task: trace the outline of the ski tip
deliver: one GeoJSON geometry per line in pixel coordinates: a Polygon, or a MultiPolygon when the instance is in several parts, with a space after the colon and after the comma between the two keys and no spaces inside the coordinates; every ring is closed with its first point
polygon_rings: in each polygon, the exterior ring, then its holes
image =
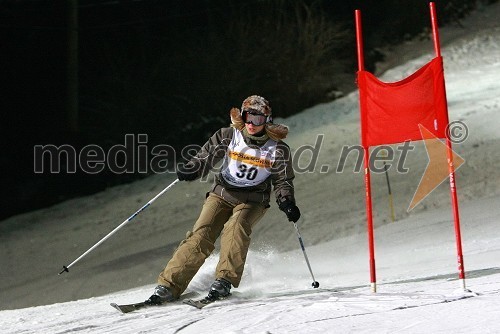
{"type": "Polygon", "coordinates": [[[197,309],[201,309],[208,304],[200,303],[202,302],[198,301],[190,299],[186,299],[188,300],[184,300],[183,303],[197,308],[197,309]]]}
{"type": "Polygon", "coordinates": [[[129,304],[125,305],[121,305],[114,303],[110,303],[111,306],[122,313],[128,313],[139,309],[145,306],[144,303],[129,304]]]}
{"type": "Polygon", "coordinates": [[[119,305],[115,303],[110,303],[110,307],[111,306],[122,313],[126,313],[119,307],[119,305]]]}

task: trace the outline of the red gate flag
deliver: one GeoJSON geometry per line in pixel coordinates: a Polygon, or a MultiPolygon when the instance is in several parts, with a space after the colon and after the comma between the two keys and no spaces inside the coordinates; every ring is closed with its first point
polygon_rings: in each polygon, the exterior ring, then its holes
{"type": "Polygon", "coordinates": [[[387,144],[391,144],[414,140],[422,140],[419,124],[430,130],[437,138],[445,138],[448,121],[442,57],[436,57],[410,76],[400,81],[392,83],[384,83],[369,72],[362,70],[358,71],[357,77],[360,97],[362,145],[366,147],[387,144]]]}
{"type": "Polygon", "coordinates": [[[369,162],[370,158],[369,147],[373,146],[425,139],[420,131],[420,127],[425,128],[437,138],[445,138],[448,172],[455,229],[459,278],[465,292],[465,271],[463,261],[457,191],[456,191],[454,159],[451,142],[446,136],[446,132],[448,124],[448,115],[443,70],[443,62],[441,56],[435,2],[429,2],[431,18],[432,32],[436,57],[413,74],[399,82],[389,83],[382,82],[364,69],[363,42],[361,24],[361,13],[359,9],[355,11],[358,70],[357,75],[359,91],[361,122],[361,139],[364,153],[365,189],[368,239],[369,249],[370,276],[372,291],[376,293],[376,280],[374,234],[371,191],[370,169],[369,162]]]}

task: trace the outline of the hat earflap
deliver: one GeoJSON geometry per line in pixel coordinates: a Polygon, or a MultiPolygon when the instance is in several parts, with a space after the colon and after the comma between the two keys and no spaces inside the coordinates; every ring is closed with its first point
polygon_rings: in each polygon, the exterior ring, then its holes
{"type": "Polygon", "coordinates": [[[288,136],[289,129],[286,125],[280,124],[275,124],[269,123],[265,125],[265,130],[268,136],[272,139],[276,141],[279,141],[284,139],[288,136]]]}
{"type": "Polygon", "coordinates": [[[230,110],[231,126],[241,131],[245,126],[245,124],[242,118],[242,117],[241,113],[239,109],[234,107],[230,110]]]}

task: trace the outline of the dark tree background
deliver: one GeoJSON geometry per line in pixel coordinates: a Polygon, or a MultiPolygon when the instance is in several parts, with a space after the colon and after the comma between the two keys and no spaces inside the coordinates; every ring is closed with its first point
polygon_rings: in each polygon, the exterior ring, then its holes
{"type": "MultiPolygon", "coordinates": [[[[414,0],[345,1],[317,0],[141,0],[70,0],[66,1],[32,0],[0,1],[1,78],[4,83],[0,101],[3,140],[0,158],[2,189],[1,218],[50,205],[71,197],[92,193],[113,185],[147,176],[143,173],[115,174],[106,169],[96,174],[74,173],[34,174],[34,145],[72,145],[78,153],[84,145],[95,144],[107,151],[112,145],[124,144],[125,134],[148,134],[148,147],[166,143],[179,151],[188,144],[201,144],[218,128],[229,123],[228,111],[249,95],[258,94],[269,98],[276,116],[287,117],[315,104],[333,100],[339,91],[346,93],[354,88],[356,64],[353,12],[356,8],[362,9],[367,69],[373,69],[375,62],[384,60],[379,48],[389,43],[398,43],[420,33],[429,26],[428,1],[414,0]],[[71,93],[72,56],[68,49],[72,41],[77,43],[77,100],[71,93]],[[76,14],[77,21],[71,20],[71,10],[76,14]]],[[[436,1],[440,24],[456,23],[474,8],[476,1],[468,0],[436,1]]]]}

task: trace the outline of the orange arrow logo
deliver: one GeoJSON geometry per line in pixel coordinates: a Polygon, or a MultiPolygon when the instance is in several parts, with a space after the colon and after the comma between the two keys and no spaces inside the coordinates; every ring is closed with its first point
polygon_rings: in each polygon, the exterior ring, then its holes
{"type": "Polygon", "coordinates": [[[426,197],[438,186],[444,181],[449,178],[450,174],[449,168],[450,164],[457,170],[465,161],[462,157],[452,150],[452,158],[449,162],[447,153],[448,147],[441,140],[419,123],[420,132],[423,138],[429,161],[408,209],[409,212],[426,197]]]}

